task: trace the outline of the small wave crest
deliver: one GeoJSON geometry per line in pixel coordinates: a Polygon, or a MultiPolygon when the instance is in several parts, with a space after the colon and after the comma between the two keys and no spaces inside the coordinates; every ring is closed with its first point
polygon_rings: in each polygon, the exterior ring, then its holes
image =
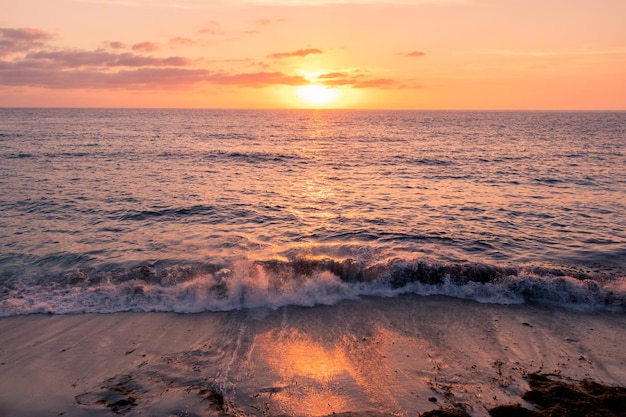
{"type": "Polygon", "coordinates": [[[107,313],[126,311],[153,311],[187,313],[263,308],[275,309],[287,305],[304,306],[327,305],[364,296],[392,297],[407,294],[448,296],[486,303],[511,304],[533,303],[554,305],[584,310],[626,311],[626,277],[600,279],[555,269],[502,267],[477,263],[441,264],[437,262],[396,260],[366,266],[353,260],[315,259],[293,259],[289,261],[237,261],[227,267],[211,264],[142,264],[129,268],[78,270],[22,286],[19,281],[6,282],[0,293],[0,316],[40,313],[58,314],[107,313]]]}

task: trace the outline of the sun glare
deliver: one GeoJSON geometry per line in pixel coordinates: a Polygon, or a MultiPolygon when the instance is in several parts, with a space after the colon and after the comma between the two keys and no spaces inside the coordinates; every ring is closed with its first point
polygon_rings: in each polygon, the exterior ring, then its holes
{"type": "Polygon", "coordinates": [[[301,86],[296,89],[296,94],[301,102],[310,107],[322,107],[329,106],[336,102],[340,98],[341,94],[340,90],[336,88],[330,88],[322,85],[314,84],[308,84],[310,85],[301,86]]]}

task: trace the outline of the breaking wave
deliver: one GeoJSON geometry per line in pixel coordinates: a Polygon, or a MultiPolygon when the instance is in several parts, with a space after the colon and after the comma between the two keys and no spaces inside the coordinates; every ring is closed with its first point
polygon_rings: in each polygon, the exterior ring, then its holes
{"type": "Polygon", "coordinates": [[[294,259],[289,261],[238,261],[227,267],[213,264],[180,264],[163,261],[149,264],[145,263],[126,268],[110,266],[97,269],[77,269],[71,272],[26,282],[16,279],[6,279],[0,291],[0,316],[40,313],[57,314],[104,313],[131,311],[192,313],[260,308],[275,309],[286,305],[303,306],[327,305],[364,296],[396,297],[406,294],[447,296],[487,303],[510,304],[537,303],[584,310],[626,311],[626,277],[591,277],[581,272],[529,267],[505,267],[476,263],[446,264],[421,260],[397,260],[365,266],[354,260],[314,259],[294,259]]]}

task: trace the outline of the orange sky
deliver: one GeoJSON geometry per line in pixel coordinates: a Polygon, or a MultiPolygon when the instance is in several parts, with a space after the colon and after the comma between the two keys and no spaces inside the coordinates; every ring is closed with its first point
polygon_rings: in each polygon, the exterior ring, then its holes
{"type": "Polygon", "coordinates": [[[0,0],[0,107],[183,107],[206,108],[287,108],[315,106],[380,109],[626,109],[626,0],[321,0],[0,0]],[[298,87],[315,83],[329,98],[321,104],[298,87]]]}

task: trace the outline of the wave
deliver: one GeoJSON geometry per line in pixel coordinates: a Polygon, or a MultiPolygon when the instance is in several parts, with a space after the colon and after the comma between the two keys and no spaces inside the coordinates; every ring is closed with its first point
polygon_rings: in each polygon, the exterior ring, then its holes
{"type": "Polygon", "coordinates": [[[535,303],[553,305],[583,310],[598,310],[626,312],[626,277],[590,277],[581,272],[533,267],[521,268],[505,267],[476,263],[443,264],[421,260],[410,261],[397,259],[372,265],[364,265],[351,259],[346,260],[297,258],[287,261],[237,261],[228,266],[205,263],[184,264],[168,262],[145,263],[126,268],[118,266],[80,269],[34,281],[24,282],[17,279],[5,280],[0,291],[0,316],[40,313],[57,314],[106,313],[129,311],[152,311],[186,313],[264,308],[275,309],[286,305],[304,306],[327,305],[364,296],[394,297],[409,294],[456,297],[486,303],[511,304],[535,303]]]}
{"type": "MultiPolygon", "coordinates": [[[[236,151],[214,150],[213,151],[199,152],[195,151],[161,152],[154,155],[158,159],[176,160],[178,159],[193,158],[201,160],[205,160],[232,161],[249,164],[280,163],[299,161],[304,163],[307,159],[295,154],[269,152],[249,151],[236,151]]],[[[86,158],[111,159],[128,157],[130,153],[110,152],[105,152],[97,149],[91,150],[88,151],[28,153],[30,152],[13,152],[0,154],[0,158],[11,159],[21,159],[30,158],[37,159],[43,157],[47,159],[61,159],[68,160],[86,158]]],[[[93,148],[98,147],[100,144],[83,144],[82,147],[93,148]]]]}
{"type": "Polygon", "coordinates": [[[424,158],[417,158],[401,155],[397,155],[393,157],[395,161],[401,161],[407,164],[412,165],[442,166],[454,165],[456,163],[452,160],[448,159],[424,158]]]}
{"type": "Polygon", "coordinates": [[[203,205],[197,205],[190,207],[168,208],[161,209],[136,211],[132,212],[126,211],[122,211],[114,213],[113,217],[123,221],[128,220],[140,221],[152,218],[168,217],[175,218],[200,215],[200,216],[207,215],[214,215],[218,212],[213,206],[203,205]]]}
{"type": "Polygon", "coordinates": [[[294,161],[301,161],[306,160],[300,156],[293,154],[269,152],[251,151],[237,151],[213,150],[201,152],[194,151],[162,152],[156,155],[159,158],[172,159],[193,157],[202,160],[216,160],[233,161],[252,164],[271,163],[280,163],[294,161]]]}
{"type": "Polygon", "coordinates": [[[22,152],[18,152],[20,153],[11,153],[3,155],[4,158],[9,159],[19,159],[32,158],[34,155],[30,153],[22,152]]]}
{"type": "Polygon", "coordinates": [[[282,162],[301,159],[301,157],[295,155],[279,153],[263,152],[223,151],[219,150],[206,153],[205,155],[205,159],[220,158],[228,159],[248,163],[254,164],[266,162],[282,162]]]}

